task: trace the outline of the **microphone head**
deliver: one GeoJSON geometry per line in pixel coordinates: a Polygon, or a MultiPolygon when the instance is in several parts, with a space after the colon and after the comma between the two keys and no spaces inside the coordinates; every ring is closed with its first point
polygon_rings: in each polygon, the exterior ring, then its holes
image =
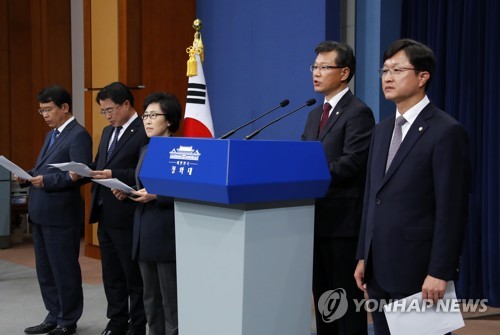
{"type": "Polygon", "coordinates": [[[316,99],[313,98],[308,100],[307,99],[306,104],[308,106],[310,106],[316,103],[316,99]]]}
{"type": "Polygon", "coordinates": [[[289,100],[287,99],[284,100],[280,102],[280,107],[284,107],[288,105],[289,104],[289,100]]]}

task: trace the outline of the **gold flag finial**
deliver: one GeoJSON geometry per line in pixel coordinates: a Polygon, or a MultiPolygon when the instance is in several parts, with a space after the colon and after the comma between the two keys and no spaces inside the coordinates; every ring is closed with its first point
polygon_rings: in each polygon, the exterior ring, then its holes
{"type": "Polygon", "coordinates": [[[187,76],[189,77],[197,75],[197,66],[196,59],[195,55],[198,54],[202,62],[204,59],[204,49],[201,36],[202,21],[198,19],[194,20],[192,27],[196,30],[194,36],[194,40],[192,46],[188,47],[186,51],[189,55],[189,59],[187,62],[187,76]]]}

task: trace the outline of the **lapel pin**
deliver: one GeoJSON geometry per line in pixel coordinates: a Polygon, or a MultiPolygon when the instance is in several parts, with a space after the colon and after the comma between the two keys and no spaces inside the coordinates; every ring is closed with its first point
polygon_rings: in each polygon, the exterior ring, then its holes
{"type": "Polygon", "coordinates": [[[336,115],[339,115],[339,111],[338,112],[337,110],[336,115]]]}
{"type": "Polygon", "coordinates": [[[419,132],[422,132],[423,131],[423,127],[419,127],[419,132]]]}
{"type": "Polygon", "coordinates": [[[133,128],[132,130],[131,128],[131,132],[134,132],[133,128]]]}

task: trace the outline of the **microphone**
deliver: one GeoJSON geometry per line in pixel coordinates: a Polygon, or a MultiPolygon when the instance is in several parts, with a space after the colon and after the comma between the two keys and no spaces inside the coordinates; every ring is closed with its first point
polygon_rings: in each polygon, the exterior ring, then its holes
{"type": "Polygon", "coordinates": [[[273,124],[303,108],[307,106],[310,106],[315,104],[317,100],[313,98],[306,101],[306,103],[292,111],[276,119],[262,127],[252,133],[248,135],[243,139],[248,140],[252,138],[258,134],[263,130],[273,124]]]}
{"type": "Polygon", "coordinates": [[[289,104],[289,100],[288,99],[284,99],[286,100],[281,101],[279,105],[262,115],[246,123],[241,126],[237,127],[236,129],[232,130],[225,134],[220,137],[219,138],[219,139],[223,139],[227,138],[232,135],[237,131],[256,121],[274,111],[279,108],[281,108],[286,106],[289,104]]]}

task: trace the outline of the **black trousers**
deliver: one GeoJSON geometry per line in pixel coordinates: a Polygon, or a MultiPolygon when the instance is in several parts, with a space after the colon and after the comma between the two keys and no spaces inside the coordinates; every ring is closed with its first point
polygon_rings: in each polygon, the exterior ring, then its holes
{"type": "Polygon", "coordinates": [[[357,242],[357,238],[347,238],[315,237],[314,244],[313,273],[313,293],[315,305],[316,317],[316,326],[318,335],[365,335],[368,333],[367,328],[367,314],[364,308],[356,312],[356,305],[353,299],[360,301],[364,298],[363,292],[357,288],[355,280],[353,275],[357,264],[356,256],[357,242]],[[331,322],[327,322],[323,321],[323,317],[318,308],[318,301],[323,293],[330,290],[340,289],[345,290],[348,303],[347,311],[342,317],[331,322]]]}
{"type": "Polygon", "coordinates": [[[110,320],[106,328],[113,331],[119,332],[123,332],[129,329],[130,334],[145,334],[146,319],[143,302],[143,285],[139,266],[137,261],[132,260],[132,229],[127,229],[111,228],[104,225],[100,224],[98,228],[98,237],[100,246],[102,262],[103,284],[108,304],[107,311],[107,316],[110,320]]]}
{"type": "Polygon", "coordinates": [[[48,314],[44,321],[66,327],[72,326],[76,325],[82,314],[84,300],[83,296],[81,270],[79,262],[80,238],[81,225],[55,226],[40,225],[32,222],[32,234],[35,253],[37,276],[44,304],[48,314]]]}
{"type": "Polygon", "coordinates": [[[178,335],[178,319],[177,296],[177,289],[176,266],[176,262],[163,262],[143,261],[139,260],[139,264],[144,282],[144,303],[149,329],[148,335],[178,335]]]}

